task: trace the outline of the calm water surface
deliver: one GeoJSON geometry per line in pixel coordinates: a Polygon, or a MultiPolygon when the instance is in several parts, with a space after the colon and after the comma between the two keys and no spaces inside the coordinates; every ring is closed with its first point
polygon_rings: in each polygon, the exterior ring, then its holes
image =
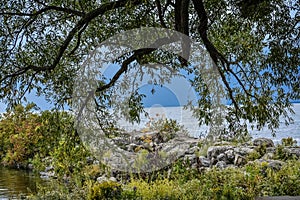
{"type": "MultiPolygon", "coordinates": [[[[203,136],[207,135],[208,130],[208,126],[204,126],[198,127],[198,120],[193,116],[191,111],[183,109],[183,107],[153,107],[151,108],[146,108],[145,110],[149,115],[149,117],[141,116],[141,124],[132,124],[121,119],[118,124],[121,124],[121,127],[128,131],[139,130],[146,126],[147,123],[149,123],[149,118],[155,119],[162,118],[168,118],[176,120],[179,124],[183,125],[185,129],[189,131],[190,135],[197,137],[199,136],[203,136]]],[[[276,137],[273,137],[271,131],[265,127],[261,130],[251,130],[249,124],[249,131],[253,138],[264,137],[272,139],[276,143],[280,143],[282,138],[293,137],[297,142],[300,146],[300,103],[295,103],[292,107],[295,113],[290,115],[294,120],[294,123],[286,126],[283,119],[280,120],[280,126],[276,132],[276,137]]]]}
{"type": "Polygon", "coordinates": [[[33,173],[21,170],[10,169],[6,168],[0,167],[0,200],[22,199],[22,195],[24,197],[30,194],[31,193],[36,191],[36,187],[37,183],[41,182],[42,180],[38,177],[33,174],[33,173]]]}

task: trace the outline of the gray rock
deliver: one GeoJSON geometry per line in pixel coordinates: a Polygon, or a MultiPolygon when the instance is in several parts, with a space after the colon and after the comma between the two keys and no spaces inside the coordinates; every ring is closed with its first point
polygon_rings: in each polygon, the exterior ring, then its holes
{"type": "Polygon", "coordinates": [[[33,170],[34,168],[33,164],[29,163],[27,167],[29,170],[33,170]]]}
{"type": "Polygon", "coordinates": [[[55,173],[54,171],[50,172],[40,172],[40,177],[44,179],[55,178],[56,178],[55,173]]]}
{"type": "Polygon", "coordinates": [[[197,146],[196,146],[189,148],[190,149],[186,152],[189,154],[194,154],[200,150],[201,149],[197,146]]]}
{"type": "Polygon", "coordinates": [[[254,149],[255,147],[250,146],[248,147],[238,147],[234,148],[234,153],[237,154],[241,155],[242,156],[246,156],[254,152],[256,150],[254,149]]]}
{"type": "Polygon", "coordinates": [[[166,152],[169,155],[167,159],[168,159],[169,162],[169,156],[174,157],[174,156],[178,158],[178,159],[184,157],[184,155],[186,155],[190,148],[190,146],[193,146],[195,141],[197,144],[196,140],[190,140],[187,138],[175,138],[177,139],[173,139],[164,144],[161,149],[162,152],[166,152]]]}
{"type": "Polygon", "coordinates": [[[199,159],[199,167],[210,167],[210,163],[211,164],[209,159],[203,156],[200,156],[199,159]]]}
{"type": "Polygon", "coordinates": [[[184,160],[188,160],[191,166],[192,165],[194,164],[197,163],[197,157],[194,153],[193,155],[186,155],[184,156],[184,160]]]}
{"type": "Polygon", "coordinates": [[[222,169],[224,169],[228,167],[226,163],[227,162],[222,161],[219,161],[216,163],[216,167],[222,169]]]}
{"type": "Polygon", "coordinates": [[[109,181],[116,182],[117,182],[117,179],[115,177],[111,177],[110,176],[109,181]]]}
{"type": "Polygon", "coordinates": [[[227,151],[234,148],[232,147],[234,146],[212,146],[208,148],[207,153],[208,159],[217,158],[217,156],[221,154],[221,153],[225,153],[227,151]]]}
{"type": "Polygon", "coordinates": [[[241,166],[246,164],[247,163],[247,159],[245,157],[238,154],[235,155],[234,164],[236,166],[241,166]]]}
{"type": "Polygon", "coordinates": [[[48,166],[45,168],[45,172],[46,172],[54,170],[53,166],[48,166]]]}
{"type": "Polygon", "coordinates": [[[226,156],[229,163],[233,163],[235,158],[235,155],[233,150],[231,148],[229,151],[228,149],[225,153],[226,156]]]}
{"type": "Polygon", "coordinates": [[[267,167],[269,167],[275,170],[277,170],[281,169],[281,168],[285,163],[283,161],[268,159],[267,160],[263,159],[258,159],[253,162],[260,163],[266,162],[267,163],[267,167]]]}
{"type": "Polygon", "coordinates": [[[217,157],[217,161],[224,161],[225,163],[229,163],[228,162],[226,155],[223,153],[219,154],[217,157]]]}
{"type": "Polygon", "coordinates": [[[216,165],[217,161],[218,162],[217,158],[212,158],[210,161],[210,167],[214,165],[216,165]]]}
{"type": "Polygon", "coordinates": [[[280,170],[281,168],[285,163],[281,161],[277,160],[268,160],[268,164],[269,162],[268,167],[269,167],[275,170],[280,170]]]}
{"type": "MultiPolygon", "coordinates": [[[[167,142],[158,144],[155,148],[151,148],[150,142],[146,145],[142,138],[143,135],[147,135],[147,137],[155,137],[154,133],[152,134],[143,133],[135,137],[141,138],[142,143],[146,146],[139,145],[135,143],[129,144],[127,148],[118,148],[110,150],[107,153],[103,150],[103,163],[109,166],[113,169],[117,169],[119,171],[127,171],[136,172],[147,171],[151,170],[151,171],[160,169],[173,163],[177,160],[184,158],[185,155],[194,155],[190,159],[195,163],[197,163],[197,159],[195,155],[189,153],[195,149],[190,149],[198,144],[199,140],[186,136],[179,136],[172,139],[167,142]],[[137,152],[137,148],[145,149],[137,152]],[[124,150],[129,148],[131,151],[124,150]],[[134,152],[133,147],[136,147],[134,152]]],[[[153,143],[153,138],[151,138],[151,139],[153,143]]]]}
{"type": "Polygon", "coordinates": [[[93,165],[99,165],[100,164],[99,160],[94,160],[93,163],[93,165]]]}
{"type": "Polygon", "coordinates": [[[153,148],[157,145],[153,142],[149,142],[151,143],[149,145],[153,148]]]}
{"type": "Polygon", "coordinates": [[[100,183],[107,182],[109,179],[104,175],[102,176],[97,178],[97,182],[100,183]]]}
{"type": "Polygon", "coordinates": [[[274,153],[267,153],[261,158],[266,160],[269,159],[273,159],[275,157],[274,153]]]}
{"type": "Polygon", "coordinates": [[[285,147],[284,150],[284,152],[286,152],[288,156],[295,156],[296,158],[300,158],[300,147],[285,147]]]}
{"type": "Polygon", "coordinates": [[[93,162],[94,161],[92,157],[86,157],[87,164],[92,164],[93,162]]]}
{"type": "Polygon", "coordinates": [[[145,150],[153,151],[153,149],[150,144],[151,143],[145,143],[142,145],[142,149],[147,149],[145,150]]]}
{"type": "Polygon", "coordinates": [[[111,139],[115,142],[114,143],[125,145],[126,145],[130,143],[130,138],[122,137],[116,137],[111,139]]]}
{"type": "Polygon", "coordinates": [[[47,172],[39,172],[41,176],[46,176],[47,174],[47,172]]]}
{"type": "Polygon", "coordinates": [[[195,163],[191,165],[191,168],[194,169],[198,169],[198,165],[199,164],[195,163]]]}
{"type": "Polygon", "coordinates": [[[253,143],[255,146],[260,146],[265,145],[267,147],[274,147],[274,144],[272,140],[267,138],[258,138],[254,140],[253,143]]]}
{"type": "Polygon", "coordinates": [[[276,148],[274,147],[267,147],[266,149],[266,153],[275,153],[276,152],[276,148]]]}

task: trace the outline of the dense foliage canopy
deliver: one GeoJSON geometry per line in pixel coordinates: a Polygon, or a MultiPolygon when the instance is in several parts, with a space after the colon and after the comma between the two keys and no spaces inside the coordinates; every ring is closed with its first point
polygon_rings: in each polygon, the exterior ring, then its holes
{"type": "MultiPolygon", "coordinates": [[[[75,81],[77,71],[89,52],[98,44],[116,34],[139,27],[157,27],[175,30],[187,35],[205,47],[215,63],[226,91],[226,98],[230,100],[232,106],[227,108],[228,112],[227,120],[231,130],[243,129],[241,121],[257,122],[258,128],[267,125],[272,129],[279,125],[279,116],[284,115],[289,122],[290,118],[286,108],[290,106],[290,100],[300,98],[299,74],[300,64],[299,54],[300,36],[299,32],[300,10],[300,1],[278,0],[238,0],[120,0],[116,1],[104,0],[81,1],[51,0],[44,1],[34,0],[8,0],[0,2],[0,98],[12,105],[19,102],[27,92],[35,89],[39,95],[44,95],[59,105],[72,102],[72,88],[75,81]]],[[[108,98],[104,94],[108,94],[122,74],[127,73],[134,63],[153,62],[161,62],[177,70],[185,70],[196,75],[191,83],[199,94],[199,107],[194,111],[201,123],[209,123],[211,117],[209,112],[211,101],[210,94],[201,78],[200,72],[193,68],[183,59],[176,55],[169,55],[158,51],[141,49],[124,56],[116,61],[121,67],[112,79],[99,86],[100,98],[108,98]]],[[[140,97],[134,90],[131,97],[141,101],[140,97]]],[[[137,103],[132,105],[141,105],[137,103]]]]}

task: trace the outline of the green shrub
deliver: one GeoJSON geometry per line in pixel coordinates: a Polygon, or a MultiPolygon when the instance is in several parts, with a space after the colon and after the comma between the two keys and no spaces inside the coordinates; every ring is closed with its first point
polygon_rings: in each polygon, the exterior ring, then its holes
{"type": "Polygon", "coordinates": [[[39,130],[42,124],[42,122],[39,116],[31,111],[35,108],[34,104],[29,104],[25,107],[18,105],[13,110],[3,114],[5,115],[0,119],[0,150],[1,160],[2,164],[11,166],[18,165],[26,166],[29,158],[32,158],[41,146],[40,142],[43,135],[39,130]]]}
{"type": "MultiPolygon", "coordinates": [[[[205,200],[214,199],[254,199],[259,196],[283,196],[288,195],[293,196],[300,195],[300,190],[299,186],[300,182],[300,161],[294,161],[287,162],[280,170],[275,170],[267,167],[267,163],[249,163],[242,168],[227,168],[222,170],[217,168],[212,168],[196,175],[193,171],[183,168],[177,172],[175,172],[169,179],[165,174],[155,179],[133,179],[128,183],[124,185],[113,182],[106,182],[100,183],[90,180],[86,180],[81,186],[72,181],[67,187],[57,186],[58,191],[54,191],[51,187],[38,194],[42,197],[52,197],[58,199],[70,199],[70,197],[77,197],[85,195],[84,199],[162,199],[201,199],[205,200]]],[[[43,200],[48,198],[39,198],[43,200]]]]}
{"type": "Polygon", "coordinates": [[[110,181],[106,181],[102,183],[98,183],[92,184],[90,185],[88,194],[87,199],[92,200],[112,199],[120,199],[122,191],[121,185],[118,183],[110,181]]]}
{"type": "Polygon", "coordinates": [[[184,127],[178,124],[176,120],[164,118],[158,118],[160,119],[150,121],[149,128],[149,130],[156,131],[160,134],[161,137],[163,142],[167,141],[173,138],[180,133],[181,134],[186,135],[188,134],[184,127]]]}
{"type": "Polygon", "coordinates": [[[37,200],[73,200],[86,199],[87,195],[87,187],[83,185],[79,184],[79,185],[72,181],[69,181],[67,184],[65,181],[61,181],[57,179],[53,179],[53,180],[48,181],[40,185],[38,185],[38,190],[36,194],[32,194],[32,195],[28,197],[28,199],[37,200]]]}
{"type": "Polygon", "coordinates": [[[299,186],[300,182],[300,161],[290,161],[279,170],[274,170],[271,168],[267,168],[267,163],[251,163],[241,168],[228,168],[221,170],[222,169],[213,168],[204,172],[200,175],[194,175],[184,181],[181,181],[183,176],[187,177],[193,172],[189,171],[183,170],[176,180],[173,176],[172,180],[165,178],[153,181],[149,183],[147,180],[132,180],[129,184],[125,186],[126,190],[126,194],[130,194],[137,199],[202,199],[206,200],[213,199],[254,199],[259,196],[279,196],[292,195],[290,196],[300,195],[300,190],[299,186]]]}
{"type": "Polygon", "coordinates": [[[174,181],[165,179],[163,180],[157,180],[150,183],[147,182],[143,180],[132,180],[126,187],[131,189],[133,192],[136,191],[136,198],[139,199],[146,199],[144,200],[150,199],[148,200],[157,199],[178,199],[178,197],[182,196],[182,192],[179,184],[174,181]]]}
{"type": "Polygon", "coordinates": [[[12,166],[20,165],[26,167],[28,163],[33,163],[36,170],[44,170],[45,166],[53,165],[57,174],[62,176],[80,171],[82,167],[86,164],[86,156],[90,155],[83,146],[80,139],[73,126],[74,124],[73,117],[66,112],[60,111],[45,111],[37,113],[34,112],[35,106],[34,104],[28,104],[27,106],[17,105],[13,110],[6,113],[0,121],[0,155],[1,163],[5,165],[12,166]]]}
{"type": "Polygon", "coordinates": [[[255,147],[254,151],[247,155],[247,160],[250,161],[251,161],[262,158],[266,153],[266,145],[262,145],[255,147]]]}
{"type": "Polygon", "coordinates": [[[293,137],[289,137],[287,138],[283,138],[281,141],[283,146],[288,147],[292,146],[296,146],[297,145],[297,141],[292,138],[293,137]]]}

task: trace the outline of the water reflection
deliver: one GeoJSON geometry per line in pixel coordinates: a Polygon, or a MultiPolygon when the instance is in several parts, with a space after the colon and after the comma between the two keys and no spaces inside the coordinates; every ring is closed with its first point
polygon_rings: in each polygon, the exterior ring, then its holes
{"type": "Polygon", "coordinates": [[[36,191],[36,184],[41,181],[39,177],[34,176],[34,174],[30,172],[19,170],[9,169],[1,167],[0,168],[0,200],[13,199],[20,199],[36,191]]]}

